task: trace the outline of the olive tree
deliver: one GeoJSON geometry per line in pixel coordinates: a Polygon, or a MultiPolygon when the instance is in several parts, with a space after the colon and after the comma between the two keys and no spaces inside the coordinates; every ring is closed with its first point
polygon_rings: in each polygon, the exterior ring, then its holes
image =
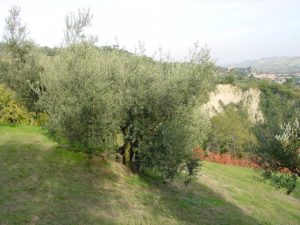
{"type": "Polygon", "coordinates": [[[65,18],[65,23],[66,27],[64,35],[64,44],[67,46],[78,44],[80,44],[84,42],[87,42],[93,44],[97,41],[97,37],[95,37],[91,35],[86,35],[84,31],[87,27],[91,26],[91,22],[93,17],[93,15],[91,14],[89,9],[79,9],[77,13],[77,14],[73,12],[69,13],[65,18]]]}
{"type": "Polygon", "coordinates": [[[265,171],[263,175],[268,178],[268,176],[272,180],[276,179],[281,183],[275,182],[275,186],[282,187],[289,189],[287,191],[288,194],[292,192],[296,185],[296,181],[300,174],[300,127],[297,119],[292,122],[285,124],[279,127],[269,126],[265,124],[261,127],[256,132],[259,143],[258,147],[256,148],[256,152],[259,157],[258,159],[260,163],[265,171]],[[277,171],[287,170],[288,172],[285,177],[279,176],[286,179],[277,179],[277,171]]]}
{"type": "Polygon", "coordinates": [[[57,136],[65,138],[72,144],[79,146],[91,154],[100,149],[114,149],[116,136],[123,135],[124,143],[117,151],[123,158],[123,162],[135,171],[140,171],[145,168],[153,168],[159,170],[165,178],[173,178],[179,171],[185,169],[191,176],[198,164],[193,154],[193,148],[202,143],[206,134],[207,121],[203,115],[195,110],[207,97],[208,92],[212,87],[212,78],[214,74],[214,64],[209,56],[209,51],[205,49],[197,49],[191,54],[190,61],[184,62],[156,61],[141,54],[137,55],[115,49],[108,51],[94,46],[94,39],[89,38],[83,33],[85,26],[90,24],[91,16],[88,12],[78,14],[66,20],[66,48],[58,55],[53,57],[45,66],[45,71],[41,76],[41,85],[36,90],[40,97],[39,105],[44,108],[49,115],[49,129],[57,136]]]}
{"type": "Polygon", "coordinates": [[[7,54],[9,58],[5,64],[5,70],[2,70],[0,80],[6,84],[10,88],[16,92],[19,99],[32,111],[38,111],[35,107],[35,103],[38,98],[37,94],[30,88],[30,83],[39,81],[39,73],[44,69],[40,63],[41,54],[29,37],[29,32],[26,26],[22,23],[20,15],[20,8],[14,5],[9,11],[9,16],[5,19],[6,24],[4,34],[3,36],[5,49],[7,54]]]}
{"type": "Polygon", "coordinates": [[[20,61],[24,61],[24,57],[27,53],[29,50],[31,42],[28,39],[28,35],[29,33],[27,28],[26,25],[22,24],[22,22],[20,16],[20,7],[15,6],[11,6],[13,7],[9,10],[9,15],[5,20],[6,25],[3,37],[6,46],[5,46],[7,50],[14,59],[18,59],[20,61]]]}
{"type": "Polygon", "coordinates": [[[118,70],[115,65],[111,63],[92,46],[86,44],[81,45],[72,46],[51,60],[45,67],[45,71],[41,76],[41,81],[44,89],[38,91],[40,96],[39,105],[46,110],[49,116],[49,121],[48,128],[57,136],[65,138],[72,144],[80,147],[89,153],[94,153],[95,149],[108,148],[114,143],[114,133],[118,131],[119,112],[118,114],[119,99],[115,81],[116,78],[112,72],[118,70]]]}
{"type": "Polygon", "coordinates": [[[299,108],[300,104],[299,99],[300,93],[295,89],[288,88],[277,84],[272,84],[264,83],[261,85],[262,95],[261,108],[264,114],[264,118],[265,122],[257,125],[254,129],[254,132],[258,141],[255,152],[258,157],[257,159],[265,171],[264,175],[276,181],[276,185],[287,188],[289,194],[295,187],[297,178],[300,176],[300,145],[299,108]],[[287,172],[285,176],[277,173],[283,171],[287,172]]]}
{"type": "Polygon", "coordinates": [[[198,145],[202,144],[203,134],[203,130],[207,130],[207,126],[196,124],[191,118],[192,113],[194,108],[202,103],[207,97],[207,93],[211,90],[214,71],[214,65],[210,59],[207,49],[194,51],[189,62],[184,63],[164,62],[165,61],[156,62],[146,57],[136,57],[129,62],[129,76],[125,79],[124,88],[125,104],[122,111],[124,120],[121,125],[121,129],[125,139],[124,145],[118,150],[123,156],[124,162],[135,170],[139,170],[147,167],[159,169],[165,177],[172,178],[179,170],[183,166],[193,159],[193,149],[198,145]],[[193,139],[197,134],[199,139],[193,139]]]}

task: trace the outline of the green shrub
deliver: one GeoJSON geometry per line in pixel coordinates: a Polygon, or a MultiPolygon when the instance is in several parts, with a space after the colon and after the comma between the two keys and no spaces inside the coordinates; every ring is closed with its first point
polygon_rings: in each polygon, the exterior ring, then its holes
{"type": "MultiPolygon", "coordinates": [[[[292,174],[293,180],[300,176],[300,157],[299,153],[300,143],[300,127],[299,123],[300,101],[300,94],[299,90],[287,86],[264,82],[266,83],[261,83],[260,87],[262,92],[261,99],[261,107],[264,117],[264,123],[258,124],[254,127],[254,132],[258,141],[257,145],[255,147],[255,152],[258,157],[258,162],[262,165],[264,169],[276,172],[284,169],[289,171],[292,174]]],[[[290,191],[292,191],[294,185],[290,185],[290,191]]]]}
{"type": "Polygon", "coordinates": [[[256,143],[256,139],[252,131],[252,127],[253,125],[249,119],[248,114],[244,107],[240,105],[235,105],[231,104],[226,107],[223,112],[219,113],[212,117],[211,122],[211,131],[208,140],[206,144],[206,148],[212,151],[216,151],[220,153],[228,152],[237,157],[241,157],[249,152],[249,145],[256,143]]]}
{"type": "Polygon", "coordinates": [[[35,114],[31,116],[34,118],[34,123],[39,126],[43,126],[46,125],[49,119],[49,117],[47,113],[39,112],[41,113],[33,113],[35,114]]]}
{"type": "Polygon", "coordinates": [[[23,124],[30,124],[30,121],[31,122],[29,113],[21,106],[18,104],[14,97],[14,93],[3,85],[0,85],[0,122],[16,123],[23,124]]]}
{"type": "Polygon", "coordinates": [[[294,190],[296,186],[297,176],[294,174],[285,173],[273,172],[269,170],[261,170],[260,173],[264,181],[269,181],[276,189],[280,189],[281,188],[286,189],[287,193],[288,194],[289,194],[294,190]]]}

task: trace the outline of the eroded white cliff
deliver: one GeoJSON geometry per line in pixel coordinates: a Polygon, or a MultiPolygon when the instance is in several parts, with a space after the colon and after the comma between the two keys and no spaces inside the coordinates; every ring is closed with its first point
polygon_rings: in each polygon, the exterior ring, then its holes
{"type": "Polygon", "coordinates": [[[225,106],[231,103],[238,104],[242,104],[247,110],[249,115],[249,119],[254,123],[258,122],[263,121],[263,117],[262,113],[259,108],[260,100],[260,94],[261,94],[260,90],[255,88],[251,88],[247,90],[244,90],[239,87],[233,85],[227,84],[220,84],[216,86],[216,90],[210,93],[208,102],[202,106],[202,111],[207,114],[211,117],[217,113],[223,112],[225,106]]]}

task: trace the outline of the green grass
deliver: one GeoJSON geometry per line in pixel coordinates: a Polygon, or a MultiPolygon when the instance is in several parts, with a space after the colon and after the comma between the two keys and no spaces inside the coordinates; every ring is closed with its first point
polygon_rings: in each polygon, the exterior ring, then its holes
{"type": "Polygon", "coordinates": [[[237,206],[248,214],[265,224],[300,224],[300,184],[298,179],[297,187],[290,196],[285,194],[285,190],[277,190],[267,182],[263,182],[259,175],[251,169],[212,163],[206,163],[202,170],[202,176],[200,180],[215,191],[219,193],[229,202],[237,206]]]}
{"type": "Polygon", "coordinates": [[[90,164],[83,154],[65,149],[49,139],[41,128],[36,127],[0,125],[0,224],[122,224],[219,224],[290,224],[299,224],[300,220],[299,215],[300,210],[299,187],[292,196],[287,196],[281,191],[275,190],[270,186],[257,180],[252,170],[209,163],[205,163],[200,176],[189,187],[185,187],[180,179],[171,184],[165,184],[153,176],[146,176],[142,177],[131,173],[128,169],[117,163],[96,158],[90,164]]]}

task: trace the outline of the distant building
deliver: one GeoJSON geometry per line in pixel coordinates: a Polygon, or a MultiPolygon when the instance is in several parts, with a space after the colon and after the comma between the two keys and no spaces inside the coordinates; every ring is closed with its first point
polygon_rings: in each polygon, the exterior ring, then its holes
{"type": "Polygon", "coordinates": [[[263,79],[272,80],[276,79],[276,74],[262,73],[261,74],[257,74],[253,76],[259,79],[263,79]]]}

